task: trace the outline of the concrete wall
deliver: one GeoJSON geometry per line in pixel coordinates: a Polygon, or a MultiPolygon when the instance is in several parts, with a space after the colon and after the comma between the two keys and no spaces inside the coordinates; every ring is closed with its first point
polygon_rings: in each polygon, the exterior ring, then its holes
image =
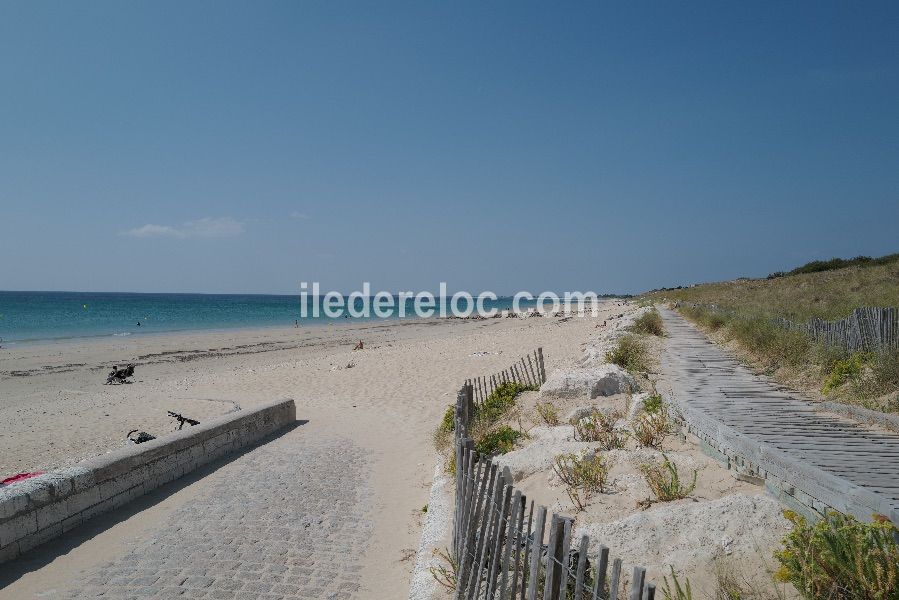
{"type": "Polygon", "coordinates": [[[229,453],[249,445],[295,422],[296,410],[294,400],[283,400],[229,414],[139,445],[125,447],[82,462],[73,467],[54,472],[0,488],[0,564],[75,527],[97,515],[118,507],[229,453]]]}

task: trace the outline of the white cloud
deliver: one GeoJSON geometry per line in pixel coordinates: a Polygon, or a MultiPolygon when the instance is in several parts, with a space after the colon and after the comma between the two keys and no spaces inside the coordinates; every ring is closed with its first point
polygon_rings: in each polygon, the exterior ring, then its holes
{"type": "Polygon", "coordinates": [[[121,235],[143,238],[156,237],[167,237],[179,239],[198,238],[212,238],[229,237],[239,235],[244,231],[244,224],[230,217],[206,217],[194,221],[190,221],[178,226],[147,224],[140,227],[122,232],[121,235]]]}
{"type": "Polygon", "coordinates": [[[296,211],[295,211],[290,214],[290,218],[292,219],[301,220],[307,220],[311,217],[308,214],[296,211]]]}

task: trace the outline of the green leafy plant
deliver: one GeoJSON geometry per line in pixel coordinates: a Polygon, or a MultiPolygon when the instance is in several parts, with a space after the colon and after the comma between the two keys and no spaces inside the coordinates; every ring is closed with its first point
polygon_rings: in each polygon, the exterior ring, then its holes
{"type": "Polygon", "coordinates": [[[671,578],[670,582],[667,576],[663,576],[662,594],[665,600],[693,600],[691,585],[689,578],[686,578],[682,586],[672,565],[670,568],[671,578]]]}
{"type": "Polygon", "coordinates": [[[607,487],[611,463],[600,453],[591,454],[585,452],[580,454],[564,454],[554,457],[553,470],[566,487],[566,491],[571,501],[579,511],[583,511],[591,498],[598,493],[604,493],[607,487]]]}
{"type": "Polygon", "coordinates": [[[695,469],[690,484],[685,484],[680,478],[677,466],[663,454],[663,464],[651,463],[644,464],[639,467],[649,487],[661,503],[685,498],[691,494],[695,488],[697,481],[698,473],[695,469]]]}
{"type": "Polygon", "coordinates": [[[897,528],[887,519],[879,516],[871,523],[862,523],[848,516],[830,510],[821,520],[811,526],[802,516],[786,510],[783,515],[794,525],[783,541],[784,548],[774,554],[781,565],[776,575],[779,581],[792,583],[800,593],[809,599],[825,598],[835,600],[896,600],[899,596],[899,547],[896,542],[897,528]]]}
{"type": "Polygon", "coordinates": [[[539,416],[544,423],[549,426],[556,426],[560,424],[559,412],[556,406],[549,402],[540,402],[536,404],[536,409],[539,416]]]}
{"type": "Polygon", "coordinates": [[[498,427],[490,429],[477,439],[475,443],[475,449],[480,455],[489,456],[507,453],[514,449],[516,442],[523,437],[525,434],[507,425],[503,425],[498,427]]]}
{"type": "Polygon", "coordinates": [[[664,403],[661,394],[656,392],[647,397],[643,402],[642,408],[643,412],[650,414],[660,414],[664,409],[664,403]]]}
{"type": "Polygon", "coordinates": [[[870,357],[865,353],[854,353],[846,358],[835,360],[831,368],[829,373],[825,379],[821,390],[824,395],[828,394],[835,389],[841,386],[849,380],[856,380],[861,376],[866,360],[870,357]]]}
{"type": "Polygon", "coordinates": [[[479,407],[476,414],[476,418],[489,423],[495,422],[501,418],[514,406],[516,397],[523,391],[531,391],[538,388],[514,382],[507,382],[498,385],[487,397],[479,407]]]}
{"type": "Polygon", "coordinates": [[[644,372],[649,370],[649,361],[648,350],[645,343],[637,336],[632,334],[627,334],[619,339],[617,346],[606,354],[606,360],[611,363],[615,364],[631,372],[644,372]]]}

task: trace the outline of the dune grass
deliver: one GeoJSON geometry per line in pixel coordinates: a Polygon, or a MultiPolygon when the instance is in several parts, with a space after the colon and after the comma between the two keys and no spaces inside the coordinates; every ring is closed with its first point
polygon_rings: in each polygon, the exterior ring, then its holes
{"type": "Polygon", "coordinates": [[[875,259],[819,261],[794,269],[791,273],[767,279],[730,281],[648,293],[646,297],[658,301],[678,302],[681,313],[724,342],[735,342],[742,355],[758,369],[787,384],[843,402],[858,404],[886,412],[899,412],[899,352],[859,353],[852,355],[843,350],[815,342],[802,332],[785,330],[771,321],[779,316],[799,322],[815,318],[834,320],[844,318],[857,308],[867,306],[899,306],[899,254],[875,259]],[[844,264],[852,265],[844,268],[834,268],[844,264]]]}

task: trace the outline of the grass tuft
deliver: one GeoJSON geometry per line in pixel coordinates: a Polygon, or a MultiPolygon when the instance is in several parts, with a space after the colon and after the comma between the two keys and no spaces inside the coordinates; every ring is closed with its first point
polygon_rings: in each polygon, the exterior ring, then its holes
{"type": "Polygon", "coordinates": [[[663,454],[664,464],[643,464],[640,468],[649,487],[661,503],[685,498],[691,494],[695,488],[697,482],[698,472],[694,469],[691,483],[686,484],[680,479],[680,475],[675,464],[669,460],[667,456],[663,454]]]}
{"type": "Polygon", "coordinates": [[[536,404],[537,412],[541,420],[548,426],[556,426],[560,424],[559,412],[556,406],[549,402],[540,402],[536,404]]]}
{"type": "Polygon", "coordinates": [[[627,334],[619,339],[617,346],[606,354],[606,360],[623,368],[632,373],[649,371],[649,353],[646,345],[638,336],[631,334],[627,334]]]}
{"type": "Polygon", "coordinates": [[[566,492],[578,511],[583,511],[591,498],[595,495],[606,492],[611,464],[605,457],[598,453],[593,454],[583,453],[579,454],[564,454],[554,457],[553,470],[566,487],[566,492]]]}
{"type": "Polygon", "coordinates": [[[636,319],[630,330],[637,333],[662,337],[666,334],[661,316],[655,308],[649,310],[636,319]]]}

